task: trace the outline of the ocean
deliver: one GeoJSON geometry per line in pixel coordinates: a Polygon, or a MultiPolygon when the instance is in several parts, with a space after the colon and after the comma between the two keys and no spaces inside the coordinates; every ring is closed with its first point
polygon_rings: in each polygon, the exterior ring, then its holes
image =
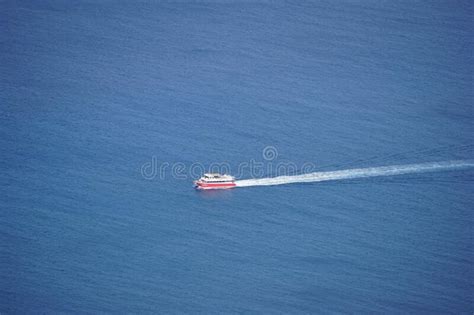
{"type": "Polygon", "coordinates": [[[62,313],[470,313],[474,310],[473,167],[358,178],[270,186],[251,186],[219,191],[195,191],[192,182],[207,170],[226,171],[242,179],[425,163],[473,160],[474,156],[473,65],[473,3],[469,1],[159,1],[4,1],[0,1],[0,242],[0,310],[1,314],[62,313]]]}

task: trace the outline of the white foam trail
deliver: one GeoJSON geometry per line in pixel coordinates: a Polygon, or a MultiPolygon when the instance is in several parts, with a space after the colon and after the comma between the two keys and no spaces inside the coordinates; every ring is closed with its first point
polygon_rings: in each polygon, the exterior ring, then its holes
{"type": "Polygon", "coordinates": [[[299,175],[289,176],[280,176],[271,178],[249,179],[236,181],[236,187],[262,186],[279,185],[285,184],[315,182],[348,179],[381,176],[386,176],[399,175],[413,173],[429,172],[449,170],[463,168],[469,168],[474,167],[474,160],[456,160],[454,161],[436,162],[428,163],[386,166],[378,167],[364,168],[340,170],[336,171],[317,172],[299,175]]]}

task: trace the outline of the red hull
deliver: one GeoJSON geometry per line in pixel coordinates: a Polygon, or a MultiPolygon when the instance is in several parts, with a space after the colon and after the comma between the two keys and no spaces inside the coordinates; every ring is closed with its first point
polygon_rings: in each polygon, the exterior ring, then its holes
{"type": "Polygon", "coordinates": [[[197,181],[195,184],[196,189],[228,189],[236,187],[236,184],[232,182],[224,183],[206,183],[197,181]]]}

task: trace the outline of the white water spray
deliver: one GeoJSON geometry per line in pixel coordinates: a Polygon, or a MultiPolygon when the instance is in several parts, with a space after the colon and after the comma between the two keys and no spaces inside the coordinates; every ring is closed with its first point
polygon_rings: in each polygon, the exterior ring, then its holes
{"type": "Polygon", "coordinates": [[[236,181],[236,187],[262,186],[279,185],[285,184],[300,183],[317,182],[335,180],[349,179],[382,176],[389,176],[416,173],[442,171],[474,167],[474,160],[456,160],[454,161],[436,162],[415,164],[399,165],[365,168],[350,169],[344,170],[319,172],[290,176],[281,176],[270,178],[252,179],[240,180],[236,181]]]}

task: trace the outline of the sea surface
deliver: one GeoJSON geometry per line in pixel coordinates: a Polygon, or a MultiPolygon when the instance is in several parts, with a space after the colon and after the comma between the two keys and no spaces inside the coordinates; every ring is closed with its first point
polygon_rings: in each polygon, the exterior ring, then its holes
{"type": "Polygon", "coordinates": [[[314,172],[470,159],[474,158],[473,64],[474,2],[468,1],[32,1],[0,1],[0,314],[84,313],[472,313],[474,309],[474,168],[277,186],[243,187],[225,191],[198,192],[191,182],[217,163],[230,167],[230,173],[242,178],[282,175],[277,165],[297,165],[287,172],[301,173],[309,164],[314,172]]]}

